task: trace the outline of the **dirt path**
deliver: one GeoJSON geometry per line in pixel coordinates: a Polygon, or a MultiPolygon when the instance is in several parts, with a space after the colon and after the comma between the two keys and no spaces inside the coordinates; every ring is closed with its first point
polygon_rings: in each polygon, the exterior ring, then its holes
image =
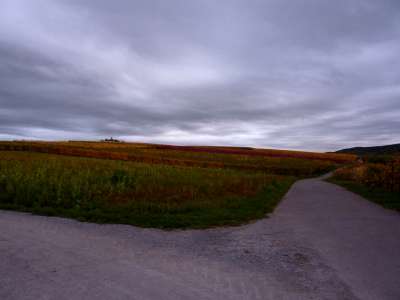
{"type": "Polygon", "coordinates": [[[289,192],[271,217],[245,226],[231,228],[166,232],[121,225],[98,225],[57,218],[51,218],[12,212],[0,211],[0,299],[225,299],[400,299],[400,217],[397,213],[386,210],[336,186],[316,179],[298,181],[289,192]]]}

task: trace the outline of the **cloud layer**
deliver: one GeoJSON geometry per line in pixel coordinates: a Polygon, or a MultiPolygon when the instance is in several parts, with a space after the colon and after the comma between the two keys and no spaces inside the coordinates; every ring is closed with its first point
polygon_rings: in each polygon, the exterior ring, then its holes
{"type": "Polygon", "coordinates": [[[221,144],[316,150],[333,150],[337,148],[400,142],[400,2],[396,0],[347,0],[193,1],[151,1],[5,0],[0,4],[0,139],[94,139],[112,136],[128,140],[182,144],[221,144]]]}

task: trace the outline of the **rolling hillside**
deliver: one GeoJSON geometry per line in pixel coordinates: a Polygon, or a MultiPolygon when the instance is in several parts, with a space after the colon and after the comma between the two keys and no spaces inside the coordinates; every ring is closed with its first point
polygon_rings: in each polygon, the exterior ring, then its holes
{"type": "Polygon", "coordinates": [[[400,143],[396,144],[388,145],[381,146],[365,147],[356,147],[344,149],[337,151],[337,153],[343,153],[359,155],[359,156],[366,155],[387,155],[400,154],[400,143]]]}

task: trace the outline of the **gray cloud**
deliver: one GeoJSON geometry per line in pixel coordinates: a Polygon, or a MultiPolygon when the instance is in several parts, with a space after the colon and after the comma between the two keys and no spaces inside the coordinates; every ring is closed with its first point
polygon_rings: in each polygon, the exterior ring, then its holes
{"type": "Polygon", "coordinates": [[[242,145],[317,150],[332,150],[343,147],[400,142],[400,21],[400,3],[396,0],[353,0],[325,1],[318,0],[224,1],[119,1],[37,0],[4,0],[0,7],[0,139],[27,138],[54,139],[118,137],[129,140],[183,144],[209,144],[242,145]]]}

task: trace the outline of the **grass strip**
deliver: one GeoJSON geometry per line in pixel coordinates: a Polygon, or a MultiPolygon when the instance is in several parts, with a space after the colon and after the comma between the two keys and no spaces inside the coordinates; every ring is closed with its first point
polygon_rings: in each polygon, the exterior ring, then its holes
{"type": "Polygon", "coordinates": [[[366,186],[356,182],[343,180],[339,180],[334,178],[330,178],[326,181],[336,184],[345,188],[350,191],[355,193],[386,208],[395,210],[400,211],[400,193],[396,192],[392,192],[385,190],[376,188],[372,189],[366,186]]]}

